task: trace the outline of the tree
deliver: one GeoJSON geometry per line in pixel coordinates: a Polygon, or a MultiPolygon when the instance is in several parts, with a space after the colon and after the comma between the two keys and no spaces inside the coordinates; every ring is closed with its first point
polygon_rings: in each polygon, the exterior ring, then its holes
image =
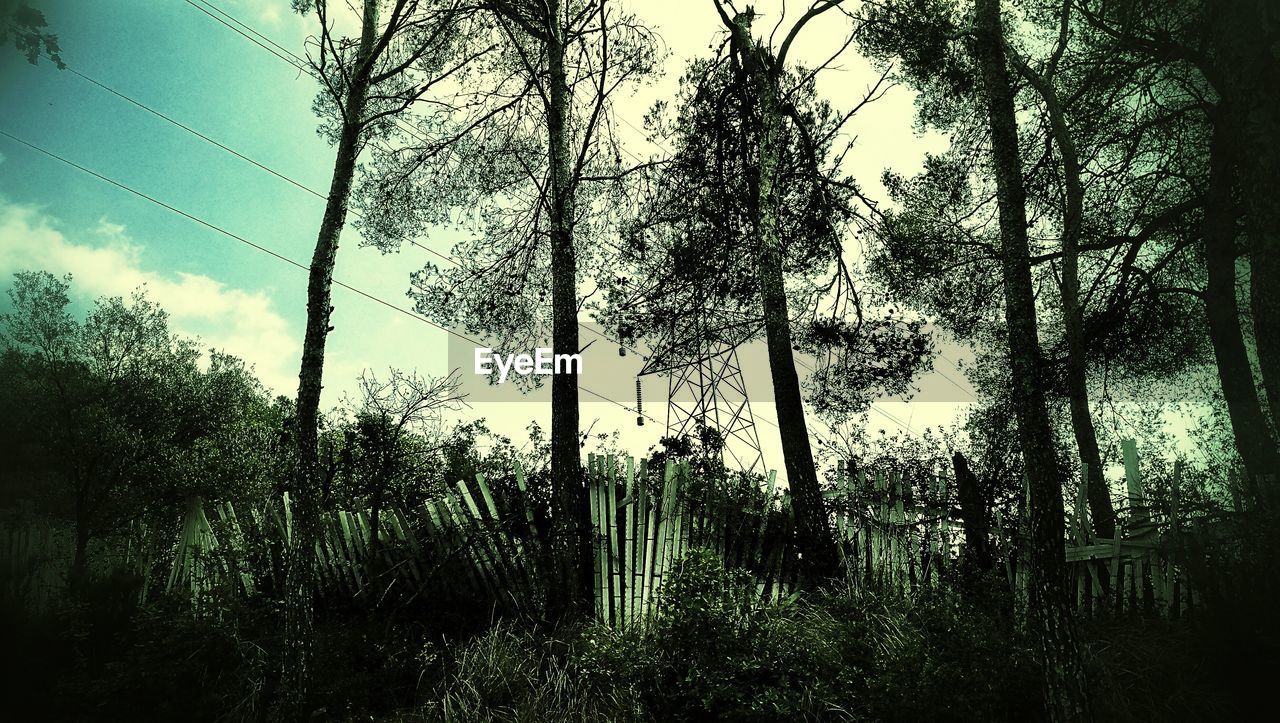
{"type": "Polygon", "coordinates": [[[297,403],[297,452],[291,498],[293,523],[285,590],[286,666],[283,699],[286,709],[301,716],[309,672],[313,579],[312,551],[318,524],[317,492],[319,476],[318,420],[323,378],[325,341],[331,328],[331,290],[339,240],[345,224],[357,159],[374,133],[455,70],[444,66],[452,56],[454,38],[462,12],[459,3],[422,0],[394,0],[385,22],[381,21],[381,0],[364,0],[359,21],[360,35],[356,40],[336,37],[328,0],[294,0],[295,11],[315,14],[320,29],[308,51],[312,72],[323,88],[317,103],[336,148],[334,169],[309,271],[305,333],[301,357],[297,403]]]}
{"type": "MultiPolygon", "coordinates": [[[[381,248],[391,249],[436,223],[455,222],[476,234],[453,248],[454,269],[428,264],[412,281],[417,310],[440,322],[491,336],[495,347],[532,348],[533,341],[549,337],[555,353],[579,352],[578,313],[585,272],[606,266],[604,238],[623,204],[607,202],[620,197],[614,184],[625,175],[612,126],[613,95],[650,71],[655,61],[653,36],[631,16],[614,11],[606,0],[494,0],[484,4],[488,34],[482,42],[495,50],[487,62],[459,75],[453,92],[442,92],[419,106],[414,132],[403,137],[401,147],[377,153],[361,189],[365,236],[381,248]]],[[[576,374],[557,374],[552,378],[551,467],[551,536],[546,569],[559,571],[547,580],[552,617],[582,611],[589,596],[589,523],[580,461],[579,394],[576,374]]]]}
{"type": "Polygon", "coordinates": [[[364,481],[365,497],[370,509],[370,558],[376,562],[378,558],[380,519],[390,486],[433,450],[416,443],[440,436],[439,424],[442,411],[457,408],[462,399],[458,392],[460,381],[455,375],[439,378],[425,377],[392,369],[387,377],[381,380],[369,370],[360,376],[360,397],[355,410],[353,442],[360,456],[351,462],[360,468],[360,476],[364,481]]]}
{"type": "Polygon", "coordinates": [[[59,279],[46,272],[19,272],[9,293],[14,311],[3,316],[5,388],[3,402],[7,418],[21,420],[10,443],[28,484],[21,494],[45,494],[44,503],[53,513],[70,518],[76,532],[71,577],[77,583],[87,578],[90,541],[122,531],[133,521],[170,513],[189,494],[217,495],[227,493],[247,469],[234,455],[251,417],[266,408],[265,395],[241,362],[225,355],[211,352],[207,371],[199,369],[197,345],[169,333],[166,313],[139,290],[127,301],[119,297],[100,297],[81,323],[70,314],[70,276],[59,279]]]}
{"type": "Polygon", "coordinates": [[[750,250],[756,280],[774,390],[774,398],[789,488],[795,511],[797,537],[809,578],[820,579],[836,572],[837,556],[827,514],[823,506],[803,405],[800,383],[794,361],[792,332],[784,275],[784,251],[779,220],[784,150],[788,143],[788,124],[794,122],[802,134],[809,130],[782,86],[790,47],[808,22],[840,5],[840,0],[822,0],[813,4],[791,27],[776,53],[753,35],[754,10],[737,11],[730,3],[715,0],[716,9],[730,37],[729,46],[740,100],[742,159],[748,190],[742,201],[752,242],[750,250]],[[735,13],[731,18],[726,6],[735,13]]]}
{"type": "Polygon", "coordinates": [[[818,362],[804,389],[814,410],[823,418],[844,419],[867,409],[876,392],[904,393],[930,350],[919,323],[866,304],[867,290],[858,288],[844,249],[849,234],[867,226],[866,207],[855,182],[840,169],[851,146],[836,142],[852,117],[883,93],[883,76],[849,110],[838,110],[816,93],[815,78],[848,47],[848,42],[826,63],[813,68],[776,66],[770,71],[777,96],[774,162],[763,197],[759,185],[764,110],[750,74],[751,63],[732,35],[715,56],[691,62],[681,81],[672,118],[666,119],[667,101],[658,102],[646,120],[653,132],[675,147],[671,155],[642,175],[637,216],[626,226],[623,270],[600,285],[605,292],[599,318],[626,338],[645,338],[651,349],[646,365],[656,371],[701,363],[707,354],[766,340],[790,485],[799,518],[809,521],[799,530],[808,581],[818,581],[832,572],[834,550],[822,508],[793,351],[814,355],[818,362]],[[765,298],[762,275],[770,278],[783,299],[765,298]],[[762,237],[778,242],[762,257],[762,237]]]}
{"type": "MultiPolygon", "coordinates": [[[[1200,173],[1194,158],[1173,151],[1194,142],[1195,95],[1160,68],[1136,61],[1073,20],[1068,5],[1049,2],[1018,5],[1022,22],[1009,39],[1009,56],[1025,82],[1018,100],[1026,121],[1019,124],[1034,286],[1053,288],[1057,295],[1036,294],[1048,401],[1064,400],[1076,458],[1086,465],[1088,501],[1096,535],[1109,538],[1116,533],[1115,512],[1102,470],[1105,463],[1099,428],[1116,421],[1090,402],[1100,398],[1114,410],[1114,392],[1121,382],[1150,390],[1168,386],[1169,377],[1203,363],[1209,350],[1199,309],[1199,263],[1193,258],[1198,192],[1189,181],[1200,173]]],[[[951,132],[951,148],[926,160],[925,172],[910,180],[886,173],[886,184],[897,207],[885,212],[871,266],[899,298],[929,311],[944,328],[984,350],[1004,344],[994,186],[972,170],[987,153],[989,142],[968,59],[954,49],[966,32],[951,3],[922,0],[885,7],[870,17],[872,52],[902,59],[902,74],[926,92],[919,99],[921,119],[951,132]]]]}
{"type": "Polygon", "coordinates": [[[1003,286],[1014,409],[1028,484],[1031,538],[1030,611],[1043,667],[1047,709],[1052,720],[1088,720],[1090,715],[1084,668],[1067,594],[1062,493],[1063,477],[1059,469],[1050,420],[1045,406],[1027,228],[1026,207],[1014,99],[1007,66],[1000,0],[975,0],[971,53],[980,72],[991,138],[991,162],[997,185],[1003,286]]]}
{"type": "MultiPolygon", "coordinates": [[[[1199,0],[1175,6],[1145,2],[1093,8],[1090,3],[1080,3],[1080,13],[1087,25],[1129,55],[1164,70],[1174,82],[1195,96],[1194,110],[1203,128],[1198,143],[1189,149],[1205,165],[1197,191],[1203,203],[1199,234],[1205,279],[1201,297],[1222,393],[1241,460],[1252,479],[1273,474],[1280,462],[1275,435],[1255,382],[1237,294],[1237,259],[1243,256],[1240,229],[1245,229],[1256,263],[1250,263],[1258,291],[1265,294],[1275,219],[1275,202],[1266,191],[1268,147],[1267,130],[1274,129],[1277,112],[1272,94],[1259,90],[1258,81],[1275,62],[1263,48],[1268,47],[1267,11],[1260,3],[1199,0]]],[[[1270,327],[1255,320],[1254,331],[1264,390],[1278,378],[1270,327]]],[[[1255,297],[1253,305],[1260,319],[1269,319],[1270,304],[1255,297]]]]}
{"type": "Polygon", "coordinates": [[[1087,497],[1094,529],[1100,538],[1116,538],[1115,513],[1103,472],[1097,436],[1090,408],[1085,344],[1084,315],[1080,299],[1080,247],[1084,214],[1085,191],[1076,142],[1057,89],[1059,64],[1067,48],[1070,22],[1070,0],[1066,0],[1061,9],[1057,42],[1042,70],[1033,69],[1014,49],[1008,53],[1012,63],[1040,96],[1049,122],[1050,134],[1059,156],[1062,181],[1061,278],[1059,284],[1066,351],[1065,376],[1072,429],[1081,462],[1085,465],[1087,497]]]}

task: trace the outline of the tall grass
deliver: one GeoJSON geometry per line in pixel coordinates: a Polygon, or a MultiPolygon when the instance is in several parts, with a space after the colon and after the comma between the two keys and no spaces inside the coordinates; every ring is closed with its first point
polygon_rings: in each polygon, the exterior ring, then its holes
{"type": "Polygon", "coordinates": [[[1015,720],[1036,716],[1038,688],[1015,630],[1005,621],[944,592],[925,600],[852,589],[829,590],[778,604],[760,606],[750,578],[729,570],[710,552],[695,550],[681,561],[655,617],[643,628],[619,630],[593,625],[549,635],[501,624],[450,654],[421,711],[427,719],[444,721],[645,720],[1015,720]]]}

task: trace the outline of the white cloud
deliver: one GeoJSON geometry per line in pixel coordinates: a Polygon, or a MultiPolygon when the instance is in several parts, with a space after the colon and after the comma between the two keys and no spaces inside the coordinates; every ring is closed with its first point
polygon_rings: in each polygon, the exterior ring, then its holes
{"type": "MultiPolygon", "coordinates": [[[[234,0],[228,8],[230,14],[270,36],[272,40],[279,42],[297,52],[301,47],[293,44],[314,31],[315,16],[312,10],[300,14],[294,11],[289,0],[234,0]]],[[[357,8],[359,4],[345,3],[330,4],[328,11],[330,21],[334,23],[339,34],[349,34],[354,28],[354,34],[358,36],[360,26],[357,8]]]]}
{"type": "Polygon", "coordinates": [[[183,335],[200,337],[203,346],[228,352],[254,365],[258,377],[274,392],[292,395],[296,390],[296,360],[299,334],[277,311],[272,299],[263,292],[243,290],[199,273],[150,271],[144,267],[144,248],[130,240],[124,227],[102,219],[95,229],[72,241],[56,221],[36,207],[16,205],[0,200],[0,285],[8,286],[10,275],[16,271],[42,269],[58,275],[70,272],[73,276],[72,292],[84,301],[101,296],[126,296],[143,285],[149,297],[169,313],[172,329],[183,335]]]}
{"type": "Polygon", "coordinates": [[[239,16],[243,14],[238,10],[247,10],[250,17],[243,18],[247,22],[251,20],[267,24],[277,28],[286,14],[291,14],[292,10],[287,0],[236,0],[229,12],[239,16]]]}

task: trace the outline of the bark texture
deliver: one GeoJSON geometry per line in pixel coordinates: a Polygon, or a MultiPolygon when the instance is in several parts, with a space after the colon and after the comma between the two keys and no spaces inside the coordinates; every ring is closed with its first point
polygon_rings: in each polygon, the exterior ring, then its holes
{"type": "Polygon", "coordinates": [[[362,121],[372,69],[370,63],[378,22],[378,0],[364,0],[360,46],[351,80],[341,106],[343,117],[330,188],[310,267],[307,291],[307,317],[299,377],[296,425],[297,454],[291,498],[289,551],[285,584],[285,649],[282,687],[285,716],[304,717],[311,668],[315,586],[313,553],[319,522],[320,469],[318,443],[318,424],[326,341],[330,328],[332,279],[339,241],[345,222],[363,127],[362,121]]]}
{"type": "Polygon", "coordinates": [[[1241,327],[1238,304],[1236,262],[1239,255],[1236,239],[1237,209],[1233,189],[1234,164],[1233,109],[1223,100],[1215,110],[1210,149],[1210,168],[1202,228],[1207,278],[1204,296],[1209,333],[1221,385],[1238,451],[1250,479],[1276,471],[1277,451],[1269,430],[1255,384],[1241,327]]]}
{"type": "Polygon", "coordinates": [[[1251,307],[1257,351],[1273,432],[1280,435],[1280,239],[1273,238],[1256,240],[1250,258],[1251,307]]]}
{"type": "Polygon", "coordinates": [[[1041,97],[1050,121],[1050,131],[1063,166],[1064,196],[1060,295],[1067,355],[1065,374],[1072,429],[1080,461],[1087,467],[1086,493],[1094,533],[1101,538],[1114,538],[1116,531],[1115,510],[1104,476],[1097,436],[1090,409],[1087,379],[1087,351],[1085,347],[1079,276],[1079,247],[1083,214],[1084,194],[1079,157],[1071,131],[1052,79],[1033,70],[1023,61],[1015,60],[1019,70],[1041,97]]]}
{"type": "Polygon", "coordinates": [[[1252,0],[1225,4],[1231,21],[1223,43],[1239,55],[1229,58],[1226,70],[1230,75],[1242,125],[1239,135],[1247,150],[1241,154],[1240,173],[1243,199],[1246,211],[1250,278],[1250,307],[1256,350],[1274,441],[1280,441],[1280,199],[1276,196],[1280,183],[1280,149],[1276,146],[1280,133],[1280,98],[1275,91],[1275,79],[1280,76],[1280,7],[1269,0],[1252,0]]]}
{"type": "Polygon", "coordinates": [[[831,576],[837,571],[838,557],[828,518],[823,504],[805,418],[802,395],[793,357],[792,338],[783,271],[783,252],[778,219],[777,179],[785,135],[785,119],[781,105],[779,83],[781,71],[767,49],[758,44],[751,34],[750,16],[744,12],[735,19],[731,30],[735,47],[741,60],[748,100],[754,100],[754,108],[744,101],[744,126],[746,133],[745,165],[749,183],[750,216],[775,405],[804,576],[811,582],[831,576]]]}
{"type": "Polygon", "coordinates": [[[1058,465],[1051,426],[1043,395],[1042,365],[1030,262],[1025,198],[1014,101],[1006,60],[999,0],[976,0],[972,51],[981,75],[991,137],[993,170],[997,185],[1003,286],[1014,408],[1028,483],[1031,539],[1029,606],[1043,674],[1045,702],[1052,721],[1091,720],[1086,680],[1074,621],[1067,594],[1061,471],[1058,465]]]}
{"type": "MultiPolygon", "coordinates": [[[[548,101],[547,114],[549,151],[553,347],[556,354],[573,354],[579,351],[574,223],[576,216],[575,188],[569,140],[570,91],[565,66],[566,43],[563,28],[556,22],[563,14],[562,1],[552,0],[548,5],[548,22],[545,41],[548,61],[548,101]]],[[[556,590],[547,591],[553,614],[561,615],[586,607],[591,595],[588,576],[584,574],[590,563],[589,523],[581,465],[578,379],[576,374],[554,374],[552,381],[551,460],[552,496],[552,549],[559,571],[556,590]]]]}

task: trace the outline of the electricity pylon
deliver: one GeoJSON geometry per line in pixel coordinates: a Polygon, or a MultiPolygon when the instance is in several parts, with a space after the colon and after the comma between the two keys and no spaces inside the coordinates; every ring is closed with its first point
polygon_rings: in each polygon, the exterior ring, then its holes
{"type": "Polygon", "coordinates": [[[737,349],[747,339],[732,332],[742,326],[713,309],[707,309],[679,333],[672,322],[667,338],[659,341],[640,375],[666,374],[668,378],[667,432],[673,436],[688,435],[697,437],[703,429],[715,430],[723,441],[722,457],[726,465],[748,472],[764,470],[763,456],[737,349]]]}

